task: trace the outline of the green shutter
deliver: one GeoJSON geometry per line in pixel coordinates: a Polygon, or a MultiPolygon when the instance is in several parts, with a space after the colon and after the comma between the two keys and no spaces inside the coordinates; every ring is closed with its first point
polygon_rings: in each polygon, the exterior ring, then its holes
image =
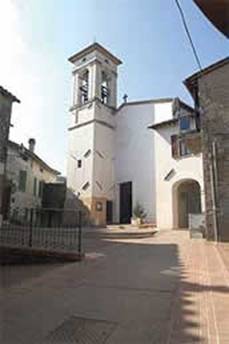
{"type": "Polygon", "coordinates": [[[26,187],[27,173],[26,171],[19,171],[19,191],[25,192],[26,191],[26,187]]]}
{"type": "Polygon", "coordinates": [[[171,137],[171,141],[172,157],[175,159],[179,158],[178,157],[178,135],[172,135],[171,137]]]}
{"type": "Polygon", "coordinates": [[[42,198],[43,192],[43,181],[39,181],[39,189],[38,194],[40,198],[42,198]]]}
{"type": "Polygon", "coordinates": [[[33,191],[34,196],[38,195],[37,194],[37,178],[34,178],[33,191]]]}

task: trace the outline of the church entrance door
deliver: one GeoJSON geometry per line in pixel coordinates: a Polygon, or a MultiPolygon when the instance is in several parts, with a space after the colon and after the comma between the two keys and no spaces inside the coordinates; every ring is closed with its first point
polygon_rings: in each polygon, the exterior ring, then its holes
{"type": "Polygon", "coordinates": [[[126,182],[120,184],[120,223],[126,224],[131,222],[132,210],[132,182],[126,182]]]}

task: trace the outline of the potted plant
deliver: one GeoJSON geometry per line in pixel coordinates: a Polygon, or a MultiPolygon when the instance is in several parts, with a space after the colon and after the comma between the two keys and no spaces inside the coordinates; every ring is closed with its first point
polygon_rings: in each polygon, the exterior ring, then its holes
{"type": "Polygon", "coordinates": [[[131,224],[139,226],[143,223],[145,218],[147,214],[144,209],[139,203],[140,202],[137,202],[133,210],[133,216],[131,220],[131,224]]]}

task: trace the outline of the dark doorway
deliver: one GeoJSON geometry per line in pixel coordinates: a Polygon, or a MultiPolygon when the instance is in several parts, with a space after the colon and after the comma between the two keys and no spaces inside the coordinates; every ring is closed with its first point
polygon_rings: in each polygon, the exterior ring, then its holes
{"type": "Polygon", "coordinates": [[[106,206],[106,220],[107,224],[111,224],[113,221],[113,205],[112,201],[107,201],[106,206]]]}
{"type": "Polygon", "coordinates": [[[132,182],[126,182],[120,184],[120,223],[130,223],[132,214],[132,182]]]}
{"type": "Polygon", "coordinates": [[[178,228],[188,228],[189,224],[189,214],[200,214],[201,212],[201,203],[200,188],[199,183],[193,180],[188,180],[183,182],[178,186],[177,191],[177,202],[178,210],[177,208],[178,214],[178,228]]]}

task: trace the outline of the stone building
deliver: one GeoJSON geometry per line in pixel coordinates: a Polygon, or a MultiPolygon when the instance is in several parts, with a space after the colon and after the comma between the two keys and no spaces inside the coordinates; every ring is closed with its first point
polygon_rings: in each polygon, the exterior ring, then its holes
{"type": "MultiPolygon", "coordinates": [[[[127,102],[126,96],[123,104],[117,107],[117,89],[118,67],[122,62],[98,43],[95,43],[70,57],[69,61],[73,64],[73,96],[70,112],[67,178],[68,189],[89,209],[92,222],[97,225],[103,225],[107,223],[130,223],[135,205],[139,203],[147,213],[146,221],[154,224],[158,223],[167,228],[172,228],[175,224],[179,226],[177,219],[174,223],[172,194],[167,192],[171,190],[171,183],[188,181],[184,186],[185,192],[196,190],[199,192],[197,196],[203,193],[203,187],[201,179],[201,156],[191,155],[177,159],[171,158],[171,136],[179,131],[178,117],[184,113],[192,119],[193,109],[176,98],[165,98],[127,102]],[[151,131],[148,127],[162,122],[165,130],[160,136],[160,130],[151,131]],[[174,168],[175,176],[166,184],[163,178],[174,168]],[[162,195],[158,204],[160,187],[168,194],[167,200],[163,200],[162,195]],[[168,215],[167,219],[163,222],[162,217],[166,211],[168,215]],[[165,210],[167,204],[170,210],[165,210]],[[165,122],[169,122],[167,128],[165,122]],[[166,139],[161,136],[166,135],[166,139]]],[[[187,218],[184,214],[185,219],[182,224],[187,226],[187,218]]]]}
{"type": "Polygon", "coordinates": [[[29,208],[42,208],[43,194],[46,184],[55,183],[60,173],[51,167],[35,153],[35,139],[30,139],[28,148],[11,141],[8,142],[7,166],[6,170],[7,180],[7,193],[4,199],[4,214],[5,218],[18,218],[22,217],[24,219],[28,217],[29,208]]]}
{"type": "Polygon", "coordinates": [[[185,84],[190,92],[194,99],[197,113],[197,118],[199,118],[202,137],[202,142],[204,173],[204,178],[206,198],[206,220],[207,236],[209,240],[229,241],[229,146],[229,57],[219,61],[186,79],[185,84]]]}
{"type": "Polygon", "coordinates": [[[5,174],[6,166],[7,150],[7,146],[9,134],[11,117],[12,107],[13,102],[19,102],[19,100],[7,90],[0,86],[0,223],[1,225],[2,217],[2,203],[5,190],[5,174]]]}

